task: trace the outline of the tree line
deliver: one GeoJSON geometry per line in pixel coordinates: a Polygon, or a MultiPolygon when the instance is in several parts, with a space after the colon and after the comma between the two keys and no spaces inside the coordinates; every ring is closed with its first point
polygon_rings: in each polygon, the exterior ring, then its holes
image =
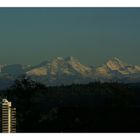
{"type": "Polygon", "coordinates": [[[7,97],[13,104],[17,109],[17,132],[140,132],[140,84],[127,84],[115,82],[105,82],[107,83],[96,82],[85,84],[77,84],[65,85],[50,87],[47,86],[32,80],[28,77],[24,76],[14,81],[13,85],[5,91],[5,93],[3,96],[7,97]]]}

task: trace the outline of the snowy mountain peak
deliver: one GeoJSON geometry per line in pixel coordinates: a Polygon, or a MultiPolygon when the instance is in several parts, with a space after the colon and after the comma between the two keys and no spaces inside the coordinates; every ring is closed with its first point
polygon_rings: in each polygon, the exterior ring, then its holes
{"type": "Polygon", "coordinates": [[[112,58],[107,61],[109,62],[121,64],[123,63],[124,64],[119,58],[115,57],[112,58]]]}
{"type": "Polygon", "coordinates": [[[117,57],[111,58],[114,60],[119,61],[121,60],[117,57]]]}
{"type": "Polygon", "coordinates": [[[106,64],[107,67],[112,70],[119,70],[120,68],[124,68],[127,64],[121,61],[119,58],[115,57],[113,58],[108,60],[106,64]]]}
{"type": "Polygon", "coordinates": [[[70,66],[68,67],[70,67],[76,72],[82,75],[89,75],[87,74],[91,73],[92,69],[91,67],[84,65],[79,62],[79,60],[72,56],[68,57],[65,59],[67,64],[70,66]]]}
{"type": "Polygon", "coordinates": [[[36,67],[27,72],[27,74],[39,76],[41,75],[45,75],[49,76],[51,75],[55,76],[66,75],[82,75],[86,76],[87,74],[87,76],[92,72],[92,68],[88,66],[86,66],[82,64],[77,60],[79,59],[77,59],[72,56],[65,58],[61,57],[57,57],[48,62],[46,66],[45,64],[45,67],[41,65],[40,66],[42,67],[36,67]]]}
{"type": "Polygon", "coordinates": [[[54,62],[57,63],[58,61],[58,63],[65,60],[64,59],[63,57],[56,57],[50,61],[50,63],[54,62]]]}
{"type": "Polygon", "coordinates": [[[54,59],[59,60],[64,60],[64,58],[62,57],[57,57],[54,59]]]}

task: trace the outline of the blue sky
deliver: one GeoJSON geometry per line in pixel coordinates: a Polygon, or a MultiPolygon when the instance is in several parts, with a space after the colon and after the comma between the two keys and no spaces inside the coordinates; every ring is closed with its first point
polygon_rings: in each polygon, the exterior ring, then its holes
{"type": "Polygon", "coordinates": [[[7,63],[8,64],[18,63],[25,64],[36,64],[42,61],[52,59],[53,57],[62,56],[62,57],[73,56],[79,59],[82,63],[90,65],[100,65],[104,63],[107,59],[114,57],[118,57],[126,62],[133,64],[139,64],[140,56],[140,8],[0,8],[0,63],[3,64],[7,63]]]}

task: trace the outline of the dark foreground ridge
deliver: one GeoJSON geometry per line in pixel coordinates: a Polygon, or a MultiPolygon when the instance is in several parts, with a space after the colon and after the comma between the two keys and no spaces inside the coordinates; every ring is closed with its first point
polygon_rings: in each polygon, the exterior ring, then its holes
{"type": "Polygon", "coordinates": [[[30,79],[24,76],[23,78],[16,80],[13,86],[5,92],[2,96],[6,96],[10,100],[13,102],[17,109],[17,132],[140,132],[140,84],[126,84],[113,82],[111,83],[102,83],[98,82],[86,84],[85,85],[79,84],[74,84],[67,86],[46,87],[45,85],[35,82],[30,79]]]}

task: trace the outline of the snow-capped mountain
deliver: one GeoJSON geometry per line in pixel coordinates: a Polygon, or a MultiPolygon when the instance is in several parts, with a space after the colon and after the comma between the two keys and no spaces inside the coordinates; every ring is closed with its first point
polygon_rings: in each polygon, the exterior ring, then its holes
{"type": "Polygon", "coordinates": [[[61,57],[56,57],[50,61],[46,61],[35,66],[30,69],[31,70],[26,71],[26,74],[30,76],[36,80],[39,80],[40,82],[44,81],[43,82],[48,84],[51,85],[65,84],[78,83],[82,82],[82,83],[86,81],[93,75],[93,68],[84,65],[79,62],[76,58],[72,57],[63,58],[61,57]]]}
{"type": "Polygon", "coordinates": [[[129,65],[129,64],[123,62],[119,59],[115,57],[111,59],[110,59],[102,66],[97,68],[96,71],[98,74],[98,75],[107,76],[114,74],[112,73],[120,74],[120,76],[127,76],[133,74],[139,73],[140,71],[140,67],[138,66],[129,65]]]}
{"type": "Polygon", "coordinates": [[[17,78],[17,76],[22,75],[20,74],[25,74],[36,80],[44,83],[48,85],[73,84],[71,83],[85,83],[97,80],[105,81],[112,80],[117,80],[125,82],[140,82],[140,66],[136,64],[136,66],[125,63],[118,58],[115,57],[110,59],[100,67],[88,66],[83,64],[79,62],[79,60],[71,56],[66,58],[61,57],[57,57],[53,59],[50,61],[44,61],[37,65],[33,66],[28,65],[28,66],[18,64],[8,65],[0,65],[0,77],[0,81],[2,81],[1,79],[10,80],[14,81],[13,80],[17,78]]]}
{"type": "Polygon", "coordinates": [[[65,59],[61,57],[58,57],[56,58],[49,62],[49,61],[43,65],[42,64],[42,63],[38,65],[25,73],[27,73],[27,75],[42,76],[46,76],[50,75],[55,76],[62,75],[66,76],[73,75],[77,75],[86,76],[86,77],[90,76],[91,73],[92,75],[92,68],[88,66],[86,66],[80,63],[76,58],[72,57],[65,58],[65,59]]]}
{"type": "Polygon", "coordinates": [[[82,81],[87,82],[97,80],[104,80],[102,81],[111,80],[122,80],[127,78],[128,79],[135,81],[135,79],[139,79],[140,71],[140,66],[135,66],[125,63],[118,58],[116,57],[109,59],[106,63],[101,66],[96,68],[94,67],[84,65],[79,62],[76,58],[72,57],[62,58],[63,57],[59,57],[55,58],[51,61],[45,61],[38,65],[32,68],[28,71],[27,70],[26,74],[37,78],[38,79],[42,80],[43,79],[45,81],[45,76],[47,80],[46,81],[48,81],[51,83],[55,82],[57,85],[57,82],[65,84],[69,81],[72,81],[69,83],[75,82],[75,81],[79,83],[82,81]]]}

